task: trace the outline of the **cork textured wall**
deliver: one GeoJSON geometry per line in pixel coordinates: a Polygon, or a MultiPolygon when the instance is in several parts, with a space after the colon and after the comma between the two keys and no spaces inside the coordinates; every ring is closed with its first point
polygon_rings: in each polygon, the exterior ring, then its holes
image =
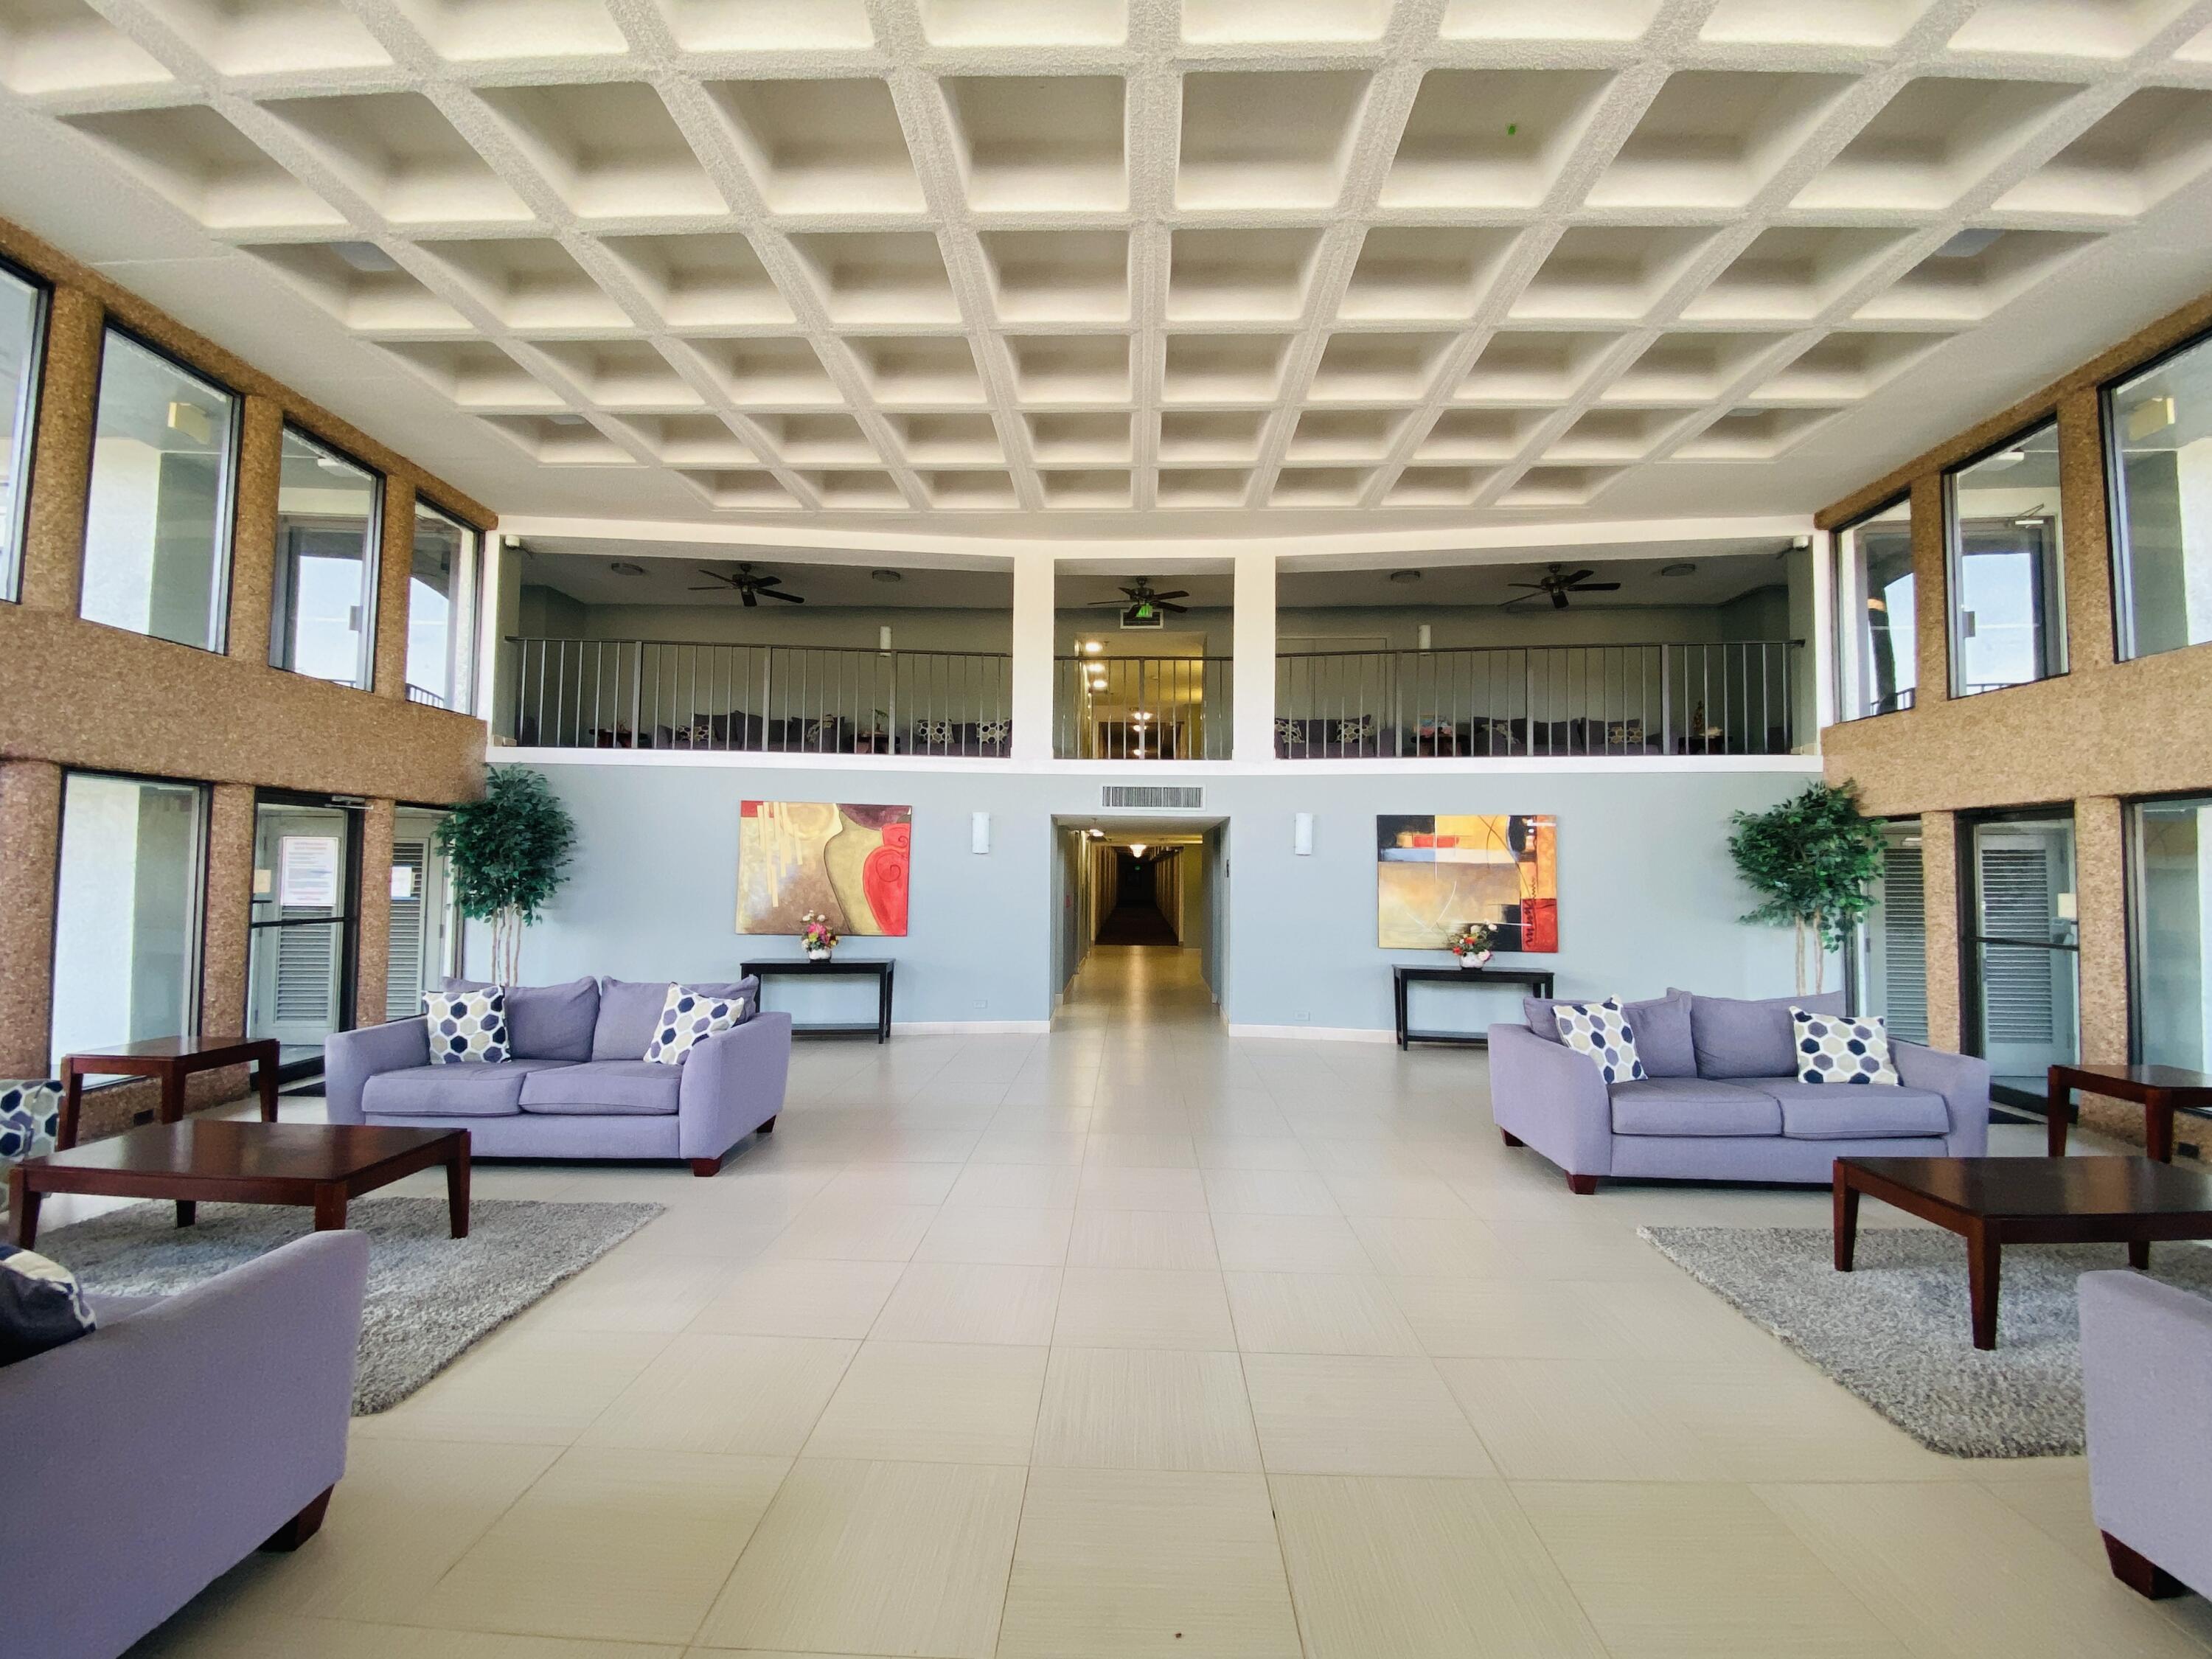
{"type": "MultiPolygon", "coordinates": [[[[1918,686],[1913,708],[1826,727],[1820,735],[1827,778],[1857,782],[1866,811],[1882,817],[1918,815],[1922,820],[1931,1034],[1944,1046],[1960,1046],[1962,1002],[1957,814],[2028,807],[2069,807],[2075,827],[2081,1055],[2091,1060],[2124,1060],[2130,1051],[2125,804],[2131,798],[2212,791],[2212,644],[2130,660],[2116,659],[2111,534],[2100,387],[2212,327],[2212,295],[2172,314],[2036,394],[1823,511],[1816,522],[1835,529],[1907,491],[1912,501],[1918,686]],[[2057,420],[2067,672],[2050,679],[1962,698],[1950,696],[1944,471],[2052,417],[2057,420]]],[[[2143,1136],[2141,1109],[2093,1097],[2082,1100],[2082,1121],[2139,1144],[2143,1136]]]]}
{"type": "MultiPolygon", "coordinates": [[[[362,798],[362,891],[355,979],[361,1019],[382,1018],[392,820],[395,802],[435,805],[470,799],[481,791],[484,727],[475,719],[406,701],[404,672],[413,514],[418,495],[481,531],[495,522],[489,509],[90,270],[3,221],[0,254],[52,285],[29,482],[19,602],[0,604],[0,1075],[43,1075],[50,1065],[54,912],[63,778],[76,769],[205,783],[208,792],[198,1024],[206,1036],[235,1036],[246,1028],[256,790],[270,788],[362,798]],[[94,429],[105,329],[114,323],[241,396],[223,651],[205,651],[89,622],[78,616],[94,429]],[[288,422],[385,474],[373,690],[357,690],[268,665],[283,432],[288,422]]],[[[151,1085],[122,1083],[87,1097],[84,1133],[111,1133],[151,1110],[151,1085]]],[[[243,1069],[195,1077],[189,1097],[195,1108],[237,1096],[246,1083],[243,1069]]]]}

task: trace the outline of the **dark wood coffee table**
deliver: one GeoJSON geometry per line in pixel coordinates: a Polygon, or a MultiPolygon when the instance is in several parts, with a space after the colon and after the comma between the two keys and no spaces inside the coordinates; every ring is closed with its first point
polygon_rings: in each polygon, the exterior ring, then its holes
{"type": "Polygon", "coordinates": [[[158,1121],[174,1124],[183,1119],[186,1079],[194,1073],[252,1063],[264,1122],[276,1121],[280,1047],[275,1040],[186,1036],[140,1040],[63,1057],[64,1097],[58,1116],[56,1146],[64,1151],[76,1146],[84,1078],[88,1075],[128,1075],[155,1079],[160,1089],[158,1121]]]}
{"type": "Polygon", "coordinates": [[[48,1193],[174,1200],[179,1226],[191,1225],[200,1200],[313,1206],[316,1231],[343,1229],[349,1200],[433,1165],[446,1165],[452,1237],[461,1239],[468,1234],[470,1149],[467,1132],[350,1125],[290,1124],[200,1119],[177,1124],[148,1124],[85,1146],[24,1160],[9,1172],[13,1243],[27,1249],[34,1243],[40,1200],[48,1193]]]}
{"type": "Polygon", "coordinates": [[[1837,1160],[1833,1169],[1834,1260],[1838,1271],[1852,1271],[1860,1194],[1869,1194],[1965,1237],[1967,1249],[1973,1346],[1988,1351],[1996,1346],[2000,1253],[2003,1244],[2026,1243],[2125,1243],[2132,1267],[2148,1268],[2151,1242],[2212,1238],[2212,1176],[2138,1157],[2087,1157],[2060,1159],[2026,1158],[1893,1158],[1837,1160]]]}
{"type": "Polygon", "coordinates": [[[2131,1101],[2144,1108],[2146,1150],[2152,1159],[2171,1163],[2174,1148],[2175,1115],[2178,1109],[2212,1109],[2212,1076],[2178,1067],[2152,1065],[2078,1063],[2051,1066],[2047,1073],[2047,1151],[2053,1158],[2065,1155],[2073,1092],[2078,1091],[2131,1101]]]}

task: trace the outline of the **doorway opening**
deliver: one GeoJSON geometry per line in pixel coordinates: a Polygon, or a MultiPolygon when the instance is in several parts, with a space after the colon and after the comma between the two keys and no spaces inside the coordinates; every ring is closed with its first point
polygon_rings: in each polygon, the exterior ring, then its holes
{"type": "Polygon", "coordinates": [[[359,809],[349,802],[263,790],[257,797],[248,975],[247,1036],[276,1039],[280,1046],[280,1078],[288,1082],[319,1072],[326,1037],[353,1025],[354,974],[360,881],[359,809]]]}
{"type": "Polygon", "coordinates": [[[1054,819],[1055,946],[1052,968],[1055,1005],[1083,1004],[1096,1012],[1112,1012],[1168,994],[1208,1015],[1226,1004],[1229,826],[1224,818],[1152,817],[1143,818],[1062,817],[1054,819]]]}

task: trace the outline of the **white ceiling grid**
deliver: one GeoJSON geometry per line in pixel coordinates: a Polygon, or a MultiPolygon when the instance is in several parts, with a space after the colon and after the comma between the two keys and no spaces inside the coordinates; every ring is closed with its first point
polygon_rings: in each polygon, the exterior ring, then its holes
{"type": "Polygon", "coordinates": [[[583,469],[678,479],[695,515],[1077,512],[1171,526],[1176,510],[1357,509],[1514,518],[1634,502],[1634,481],[1697,464],[1767,465],[1797,453],[1936,350],[2057,282],[2080,255],[2175,204],[2212,200],[2212,0],[0,0],[0,88],[151,186],[208,235],[279,274],[330,315],[335,343],[419,376],[455,419],[497,433],[542,478],[583,469]]]}

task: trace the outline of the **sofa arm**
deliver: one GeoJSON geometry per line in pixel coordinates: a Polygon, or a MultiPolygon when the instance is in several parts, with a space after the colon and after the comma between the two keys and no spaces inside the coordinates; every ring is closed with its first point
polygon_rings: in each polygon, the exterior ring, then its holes
{"type": "Polygon", "coordinates": [[[1924,1045],[1893,1039],[1890,1048],[1901,1085],[1940,1094],[1945,1098],[1949,1124],[1947,1150],[1949,1156],[1978,1157],[1986,1154],[1990,1105],[1991,1068],[1987,1060],[1935,1049],[1924,1045]]]}
{"type": "Polygon", "coordinates": [[[327,1120],[334,1123],[359,1124],[364,1121],[361,1097],[368,1079],[378,1073],[427,1065],[429,1060],[427,1018],[419,1017],[335,1033],[326,1042],[324,1054],[327,1120]]]}
{"type": "Polygon", "coordinates": [[[691,1159],[718,1159],[744,1136],[775,1118],[782,1109],[792,1045],[792,1017],[787,1012],[763,1012],[730,1030],[711,1036],[696,1046],[684,1062],[679,1090],[679,1156],[691,1159]]]}
{"type": "Polygon", "coordinates": [[[2212,1444],[2202,1430],[2212,1404],[2212,1302],[2140,1273],[2109,1270],[2085,1274],[2078,1279],[2081,1358],[2092,1503],[2098,1528],[2193,1588],[2212,1588],[2212,1444]]]}
{"type": "Polygon", "coordinates": [[[1598,1067],[1588,1056],[1540,1036],[1521,1024],[1504,1024],[1489,1027],[1490,1085],[1493,1116],[1499,1127],[1533,1147],[1571,1175],[1609,1175],[1613,1140],[1610,1097],[1598,1067]]]}
{"type": "Polygon", "coordinates": [[[366,1235],[352,1231],[312,1234],[61,1347],[0,1370],[0,1422],[43,1426],[0,1441],[0,1482],[15,1515],[36,1520],[10,1532],[5,1648],[63,1659],[104,1659],[121,1651],[262,1544],[343,1474],[369,1247],[366,1235]]]}

